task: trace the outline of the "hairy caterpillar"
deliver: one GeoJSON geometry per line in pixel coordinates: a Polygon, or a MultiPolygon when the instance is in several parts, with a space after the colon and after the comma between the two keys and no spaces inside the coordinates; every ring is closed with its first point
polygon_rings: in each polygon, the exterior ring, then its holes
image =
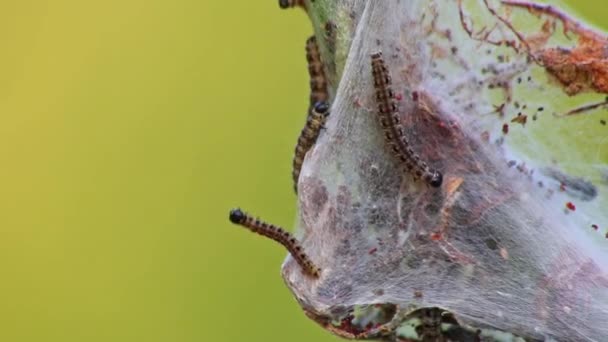
{"type": "Polygon", "coordinates": [[[297,194],[297,186],[302,164],[306,154],[312,147],[315,144],[321,130],[329,113],[329,106],[327,102],[317,102],[310,111],[305,125],[301,132],[296,145],[292,165],[292,175],[294,183],[294,189],[297,194]]]}
{"type": "Polygon", "coordinates": [[[230,211],[229,218],[232,223],[240,225],[247,228],[253,232],[269,238],[283,245],[302,268],[304,272],[313,277],[319,277],[321,270],[316,266],[312,262],[304,251],[302,247],[295,237],[280,227],[267,223],[251,216],[239,209],[234,209],[230,211]]]}
{"type": "Polygon", "coordinates": [[[311,107],[318,102],[327,101],[329,97],[328,88],[328,84],[324,69],[324,65],[321,60],[319,48],[317,44],[316,38],[314,35],[306,40],[306,57],[308,65],[308,69],[310,80],[310,105],[311,107]]]}
{"type": "Polygon", "coordinates": [[[301,7],[305,8],[305,5],[304,0],[279,0],[279,4],[280,8],[285,9],[297,6],[301,6],[301,7]]]}
{"type": "Polygon", "coordinates": [[[378,117],[383,130],[385,139],[388,145],[391,150],[404,166],[407,172],[411,173],[417,179],[421,179],[434,188],[441,186],[443,177],[440,171],[432,169],[424,162],[420,158],[412,149],[405,135],[398,116],[396,104],[393,99],[394,95],[390,86],[392,82],[380,51],[371,55],[372,74],[376,91],[376,98],[378,105],[378,117]]]}

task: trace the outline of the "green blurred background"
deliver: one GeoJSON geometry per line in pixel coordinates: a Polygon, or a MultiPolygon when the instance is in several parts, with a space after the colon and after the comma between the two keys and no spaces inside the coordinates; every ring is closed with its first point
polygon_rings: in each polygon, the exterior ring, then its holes
{"type": "MultiPolygon", "coordinates": [[[[290,174],[293,146],[303,123],[308,95],[303,45],[312,28],[301,10],[280,11],[275,0],[247,1],[146,1],[4,0],[0,5],[0,248],[0,341],[338,341],[305,317],[280,278],[279,269],[286,252],[279,247],[227,223],[227,210],[238,205],[287,228],[294,221],[295,203],[290,174]]],[[[572,5],[599,25],[608,15],[608,7],[603,0],[570,1],[572,5]]]]}

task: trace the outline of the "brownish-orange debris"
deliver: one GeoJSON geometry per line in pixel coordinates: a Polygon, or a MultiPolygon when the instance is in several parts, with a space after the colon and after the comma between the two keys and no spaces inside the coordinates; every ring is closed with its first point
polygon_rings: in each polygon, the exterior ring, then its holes
{"type": "MultiPolygon", "coordinates": [[[[524,127],[527,122],[527,115],[519,113],[519,114],[512,119],[511,120],[512,123],[519,123],[523,125],[524,127]]],[[[503,133],[505,130],[505,128],[503,124],[503,133]]],[[[507,127],[507,131],[508,133],[508,129],[507,127]]]]}
{"type": "Polygon", "coordinates": [[[539,33],[533,37],[524,38],[521,34],[515,34],[521,39],[525,39],[522,43],[530,48],[530,52],[536,60],[540,62],[542,66],[564,86],[564,91],[569,95],[574,95],[584,91],[594,91],[600,93],[608,93],[608,37],[584,27],[578,22],[551,5],[536,4],[519,0],[503,0],[502,5],[518,8],[525,8],[531,13],[538,16],[545,15],[553,20],[546,21],[539,33]],[[577,37],[576,45],[572,48],[554,47],[543,47],[553,33],[555,26],[556,20],[561,22],[563,26],[563,32],[566,37],[571,33],[577,37]]]}

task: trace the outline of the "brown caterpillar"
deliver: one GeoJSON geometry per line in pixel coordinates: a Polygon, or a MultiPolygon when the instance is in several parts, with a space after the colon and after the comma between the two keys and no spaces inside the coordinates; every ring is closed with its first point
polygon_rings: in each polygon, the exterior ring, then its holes
{"type": "Polygon", "coordinates": [[[303,0],[279,0],[279,4],[280,8],[285,9],[297,6],[302,6],[300,7],[305,8],[305,1],[303,0]]]}
{"type": "Polygon", "coordinates": [[[310,107],[314,106],[318,102],[327,101],[329,97],[327,78],[324,71],[324,65],[321,60],[320,52],[317,43],[316,38],[314,35],[306,40],[306,57],[308,64],[308,69],[310,80],[310,107]]]}
{"type": "Polygon", "coordinates": [[[291,234],[280,227],[270,224],[248,215],[239,209],[234,209],[230,211],[229,218],[232,223],[240,225],[247,228],[253,232],[269,238],[283,245],[302,268],[304,272],[313,277],[318,278],[320,275],[321,270],[316,266],[312,262],[304,251],[300,244],[291,234]]]}
{"type": "Polygon", "coordinates": [[[308,64],[308,68],[310,79],[310,103],[306,123],[301,133],[296,146],[293,161],[292,175],[294,182],[294,189],[297,194],[297,185],[302,164],[305,156],[315,143],[322,127],[328,114],[329,105],[325,102],[329,97],[327,81],[324,71],[324,66],[321,60],[319,49],[314,35],[306,40],[306,57],[308,64]]]}
{"type": "Polygon", "coordinates": [[[391,78],[380,51],[371,55],[372,74],[376,91],[376,99],[378,103],[378,117],[384,132],[385,139],[390,149],[405,167],[406,171],[410,173],[417,179],[422,179],[428,184],[433,187],[441,187],[443,176],[439,171],[432,169],[424,162],[420,158],[412,149],[406,137],[397,112],[397,108],[393,99],[394,95],[390,87],[391,83],[391,78]]]}
{"type": "Polygon", "coordinates": [[[297,185],[303,161],[306,154],[316,142],[316,141],[329,113],[329,106],[327,102],[317,102],[309,112],[305,125],[301,132],[294,152],[292,174],[295,192],[297,193],[297,185]]]}

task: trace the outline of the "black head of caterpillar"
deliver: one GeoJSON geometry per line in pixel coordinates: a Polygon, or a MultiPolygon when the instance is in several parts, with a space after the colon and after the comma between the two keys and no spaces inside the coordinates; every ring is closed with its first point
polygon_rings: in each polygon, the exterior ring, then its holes
{"type": "Polygon", "coordinates": [[[393,93],[390,87],[392,82],[391,78],[380,51],[371,55],[371,60],[372,74],[376,91],[376,98],[378,105],[378,117],[384,133],[385,140],[391,150],[401,162],[407,171],[412,174],[417,179],[421,179],[434,188],[442,185],[442,176],[441,172],[432,169],[424,162],[420,158],[412,149],[406,137],[398,115],[393,93]]]}
{"type": "Polygon", "coordinates": [[[302,247],[295,237],[280,227],[267,223],[257,218],[254,218],[239,209],[234,209],[230,211],[229,218],[232,223],[242,226],[254,232],[271,239],[279,243],[285,247],[300,266],[305,273],[313,277],[318,278],[320,275],[321,270],[316,266],[312,262],[306,253],[304,252],[302,247]]]}
{"type": "Polygon", "coordinates": [[[329,104],[326,102],[317,102],[309,112],[305,125],[301,132],[294,152],[292,174],[295,192],[297,193],[297,187],[300,171],[306,154],[314,145],[325,123],[326,119],[329,114],[329,104]]]}
{"type": "Polygon", "coordinates": [[[315,36],[314,35],[306,40],[306,57],[308,64],[308,69],[310,80],[310,106],[312,107],[315,103],[328,100],[329,96],[328,89],[328,84],[324,69],[324,65],[322,62],[320,53],[315,36]]]}

